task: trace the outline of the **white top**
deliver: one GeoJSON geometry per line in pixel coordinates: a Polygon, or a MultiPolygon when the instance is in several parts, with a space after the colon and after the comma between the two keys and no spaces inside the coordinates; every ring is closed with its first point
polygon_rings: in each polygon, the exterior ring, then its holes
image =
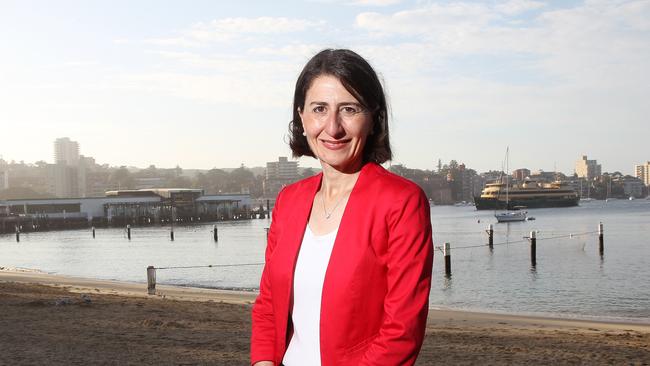
{"type": "Polygon", "coordinates": [[[293,334],[283,360],[285,366],[305,365],[303,366],[321,365],[320,348],[320,315],[322,292],[325,275],[338,229],[328,234],[321,236],[315,236],[307,224],[298,256],[294,273],[292,318],[293,326],[293,334]]]}

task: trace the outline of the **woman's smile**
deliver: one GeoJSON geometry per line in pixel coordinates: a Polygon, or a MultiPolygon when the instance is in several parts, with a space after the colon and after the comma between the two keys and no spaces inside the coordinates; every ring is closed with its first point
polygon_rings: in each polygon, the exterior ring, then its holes
{"type": "Polygon", "coordinates": [[[340,150],[346,147],[351,140],[352,139],[336,140],[331,140],[319,139],[319,140],[323,145],[326,148],[330,150],[340,150]]]}

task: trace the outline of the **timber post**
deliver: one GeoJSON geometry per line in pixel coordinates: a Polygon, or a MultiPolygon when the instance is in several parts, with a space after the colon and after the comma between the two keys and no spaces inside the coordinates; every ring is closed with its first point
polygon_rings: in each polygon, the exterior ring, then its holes
{"type": "Polygon", "coordinates": [[[444,243],[443,253],[444,257],[445,265],[445,275],[448,277],[452,276],[451,275],[451,247],[450,243],[444,243]]]}
{"type": "Polygon", "coordinates": [[[156,288],[156,271],[155,267],[151,266],[147,266],[147,286],[148,294],[151,295],[155,295],[156,291],[155,286],[156,288]]]}

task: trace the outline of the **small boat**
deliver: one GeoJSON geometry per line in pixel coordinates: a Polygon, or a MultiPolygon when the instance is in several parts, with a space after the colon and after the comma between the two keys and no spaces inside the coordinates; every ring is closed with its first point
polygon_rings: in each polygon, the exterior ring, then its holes
{"type": "Polygon", "coordinates": [[[508,222],[525,221],[527,218],[527,212],[525,211],[511,211],[507,212],[504,212],[496,213],[495,216],[498,222],[508,222]]]}
{"type": "MultiPolygon", "coordinates": [[[[499,223],[507,222],[526,221],[527,212],[519,209],[523,206],[513,207],[514,211],[510,211],[509,192],[511,188],[509,184],[509,178],[506,174],[505,191],[505,206],[506,212],[495,212],[494,216],[499,223]]],[[[505,162],[506,172],[508,171],[509,149],[508,147],[506,150],[505,162]]],[[[503,172],[500,180],[501,182],[503,179],[503,172]]]]}

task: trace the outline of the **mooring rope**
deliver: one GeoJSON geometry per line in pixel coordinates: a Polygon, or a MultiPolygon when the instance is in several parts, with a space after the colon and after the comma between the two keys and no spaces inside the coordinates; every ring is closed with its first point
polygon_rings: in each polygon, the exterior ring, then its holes
{"type": "MultiPolygon", "coordinates": [[[[536,237],[537,241],[557,239],[564,238],[573,238],[573,237],[586,235],[598,233],[598,231],[589,231],[591,232],[573,233],[565,235],[546,237],[536,237]]],[[[513,244],[524,243],[530,242],[528,237],[525,237],[521,240],[517,240],[504,242],[494,243],[493,246],[513,244]]],[[[462,249],[476,248],[489,246],[489,244],[484,244],[477,245],[455,246],[452,247],[453,250],[462,249]]],[[[443,246],[436,246],[435,249],[442,250],[443,246]]]]}
{"type": "Polygon", "coordinates": [[[252,266],[263,265],[266,263],[261,262],[263,263],[251,263],[229,264],[214,264],[208,265],[186,266],[179,266],[159,267],[155,267],[155,269],[179,269],[202,268],[212,268],[219,267],[217,268],[226,267],[252,266]]]}

